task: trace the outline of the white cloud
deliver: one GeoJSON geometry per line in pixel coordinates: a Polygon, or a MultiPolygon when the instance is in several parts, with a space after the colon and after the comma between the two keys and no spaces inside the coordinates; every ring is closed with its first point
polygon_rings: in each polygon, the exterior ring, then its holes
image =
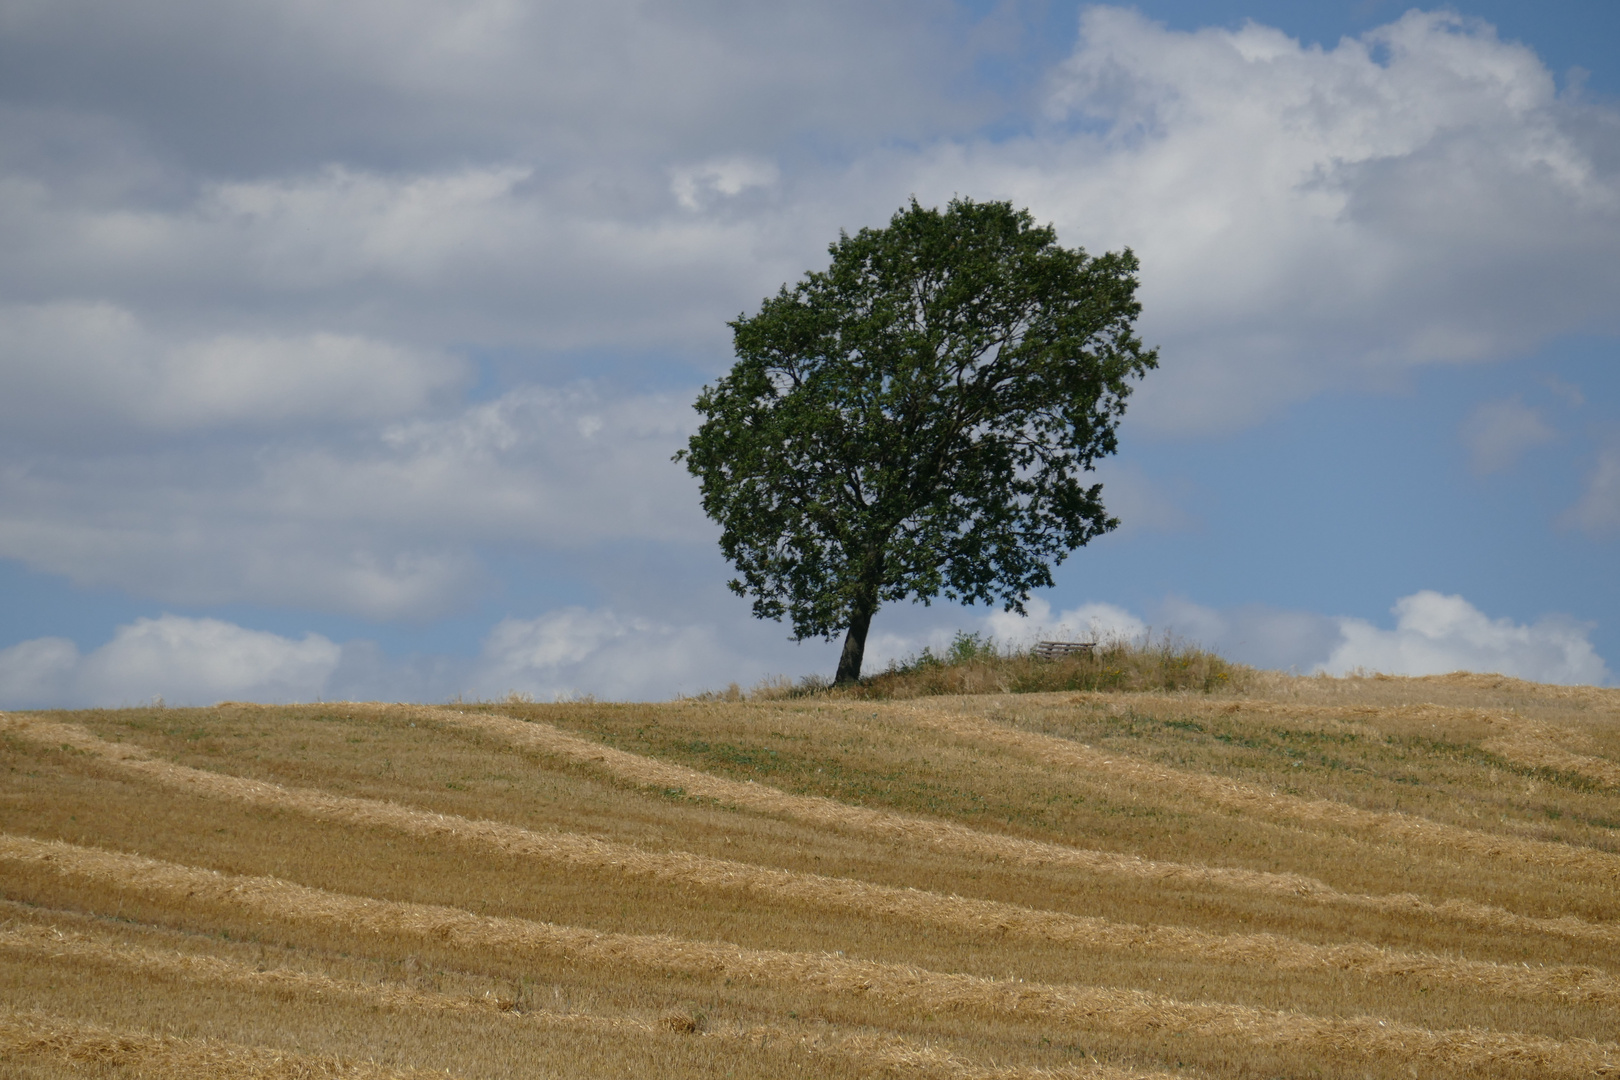
{"type": "Polygon", "coordinates": [[[1180,596],[1169,596],[1158,606],[1154,622],[1175,639],[1205,648],[1236,661],[1265,669],[1309,671],[1319,664],[1341,638],[1337,619],[1307,612],[1281,610],[1263,605],[1247,605],[1222,611],[1197,604],[1180,596]]]}
{"type": "MultiPolygon", "coordinates": [[[[351,699],[446,700],[455,696],[498,700],[515,691],[542,700],[590,695],[610,700],[663,700],[737,682],[747,687],[771,675],[830,674],[839,643],[792,645],[784,635],[761,634],[757,625],[652,618],[611,608],[575,606],[497,622],[472,660],[425,654],[394,662],[368,641],[337,644],[315,632],[296,639],[216,620],[167,614],[121,626],[110,641],[85,655],[65,638],[38,638],[0,651],[0,708],[112,706],[140,704],[160,696],[168,705],[207,704],[226,699],[273,702],[351,699]]],[[[1487,670],[1543,682],[1603,684],[1610,673],[1587,639],[1588,627],[1554,617],[1528,625],[1487,617],[1461,598],[1425,591],[1397,602],[1395,629],[1381,629],[1363,620],[1252,608],[1221,612],[1172,597],[1158,611],[1163,630],[1244,663],[1342,674],[1358,669],[1408,675],[1487,670]]],[[[1045,599],[1031,599],[1027,618],[995,611],[979,623],[1001,645],[1027,645],[1041,638],[1139,640],[1158,627],[1118,605],[1092,602],[1055,614],[1045,599]]],[[[938,625],[875,632],[867,643],[867,672],[929,648],[938,653],[949,647],[955,629],[938,625]]]]}
{"type": "Polygon", "coordinates": [[[776,165],[770,161],[744,156],[734,156],[714,160],[695,166],[678,168],[672,171],[671,190],[679,204],[689,210],[696,210],[718,198],[735,197],[750,189],[770,187],[778,182],[780,173],[776,165]]]}
{"type": "Polygon", "coordinates": [[[1460,432],[1463,443],[1470,453],[1472,466],[1477,474],[1487,474],[1502,471],[1513,466],[1526,451],[1556,438],[1556,432],[1545,423],[1540,412],[1523,404],[1521,398],[1515,397],[1506,400],[1483,403],[1474,410],[1463,424],[1460,432]]]}
{"type": "Polygon", "coordinates": [[[1324,616],[1251,605],[1223,611],[1196,604],[1182,597],[1169,596],[1143,616],[1114,604],[1090,602],[1054,615],[1045,599],[1035,597],[1027,604],[1028,618],[1004,612],[993,612],[985,621],[988,630],[997,640],[1026,646],[1039,639],[1142,641],[1166,636],[1178,643],[1205,648],[1233,660],[1268,669],[1307,670],[1320,663],[1339,639],[1337,620],[1324,616]]]}
{"type": "Polygon", "coordinates": [[[136,461],[88,482],[76,475],[44,476],[42,470],[0,469],[0,496],[8,500],[8,513],[0,518],[0,553],[41,572],[60,574],[79,587],[123,589],[168,603],[201,605],[243,602],[353,614],[375,619],[424,618],[465,605],[482,583],[479,565],[464,548],[435,550],[420,537],[391,535],[355,522],[281,521],[252,478],[252,462],[205,460],[156,480],[145,470],[165,464],[136,461]],[[118,489],[122,477],[134,480],[127,490],[118,489]]]}
{"type": "MultiPolygon", "coordinates": [[[[0,294],[55,295],[68,305],[87,295],[137,320],[160,321],[198,338],[221,319],[259,328],[246,335],[297,338],[317,333],[406,342],[419,354],[440,357],[459,342],[556,350],[599,346],[724,349],[733,309],[800,271],[801,252],[818,248],[837,227],[825,214],[749,215],[685,213],[660,182],[646,198],[609,195],[620,185],[653,182],[663,164],[629,165],[615,171],[539,175],[531,165],[445,166],[398,175],[334,165],[310,172],[244,180],[201,182],[191,199],[158,208],[62,200],[40,181],[0,183],[0,234],[11,256],[0,270],[0,294]]],[[[744,170],[739,158],[693,180],[693,200],[707,207],[733,186],[739,193],[761,178],[744,170]]],[[[57,331],[69,346],[72,327],[57,331]]]]}
{"type": "Polygon", "coordinates": [[[609,399],[584,386],[559,391],[530,386],[442,420],[418,420],[392,425],[364,449],[322,450],[288,457],[265,472],[264,494],[279,513],[303,520],[358,521],[419,531],[438,531],[433,522],[444,523],[450,536],[537,540],[573,547],[611,537],[691,539],[710,535],[698,507],[695,482],[671,457],[695,425],[696,416],[685,396],[649,395],[609,399]]]}
{"type": "Polygon", "coordinates": [[[551,612],[535,619],[505,619],[490,632],[471,678],[470,696],[497,698],[514,691],[543,699],[590,695],[619,700],[667,698],[746,679],[745,670],[754,667],[722,644],[712,628],[696,625],[674,625],[602,609],[576,607],[551,612]]]}
{"type": "Polygon", "coordinates": [[[104,438],[106,425],[170,432],[224,427],[266,429],[309,420],[350,421],[408,415],[460,377],[463,365],[452,358],[353,335],[317,333],[291,337],[220,334],[171,340],[145,327],[133,312],[107,303],[65,302],[0,308],[0,413],[12,433],[27,432],[32,440],[104,438]]]}
{"type": "Polygon", "coordinates": [[[64,638],[46,637],[23,642],[0,651],[0,706],[14,707],[35,705],[46,706],[77,702],[77,698],[70,696],[69,688],[80,661],[79,651],[73,642],[64,638]]]}
{"type": "Polygon", "coordinates": [[[440,419],[413,419],[304,448],[233,447],[202,455],[122,450],[98,459],[18,453],[11,464],[0,464],[0,554],[88,587],[116,587],[172,604],[265,603],[389,619],[430,617],[472,602],[485,582],[475,544],[538,544],[577,554],[610,539],[684,543],[708,540],[713,531],[700,511],[694,480],[671,458],[696,418],[685,398],[659,395],[606,399],[587,387],[554,391],[530,386],[440,419]]]}
{"type": "MultiPolygon", "coordinates": [[[[1559,99],[1540,60],[1475,23],[1421,12],[1331,49],[1306,48],[1267,27],[1176,33],[1121,8],[1087,7],[1073,54],[1048,80],[1049,113],[1020,138],[973,135],[992,103],[944,92],[965,56],[944,47],[937,5],[679,6],[406,2],[404,7],[156,0],[139,8],[64,0],[10,6],[0,36],[9,82],[0,129],[0,555],[84,585],[119,588],[179,605],[245,601],[397,619],[430,617],[462,603],[488,580],[489,548],[524,549],[548,566],[609,545],[708,542],[692,481],[667,459],[689,431],[694,375],[728,363],[726,320],[823,259],[836,230],[881,223],[907,196],[1013,198],[1094,251],[1131,243],[1143,257],[1144,334],[1165,349],[1127,421],[1187,434],[1242,427],[1324,387],[1382,385],[1416,365],[1508,356],[1555,333],[1612,326],[1620,278],[1620,129],[1613,106],[1559,99]],[[498,354],[511,389],[495,401],[458,406],[450,399],[478,354],[498,354]],[[554,388],[578,371],[678,390],[620,395],[554,388]]],[[[1109,497],[1128,528],[1170,531],[1198,524],[1140,472],[1110,470],[1109,497]]],[[[1596,533],[1620,527],[1620,465],[1603,456],[1569,522],[1596,533]]],[[[1487,466],[1539,436],[1533,425],[1497,423],[1477,439],[1487,466]]],[[[1218,632],[1238,640],[1287,638],[1227,611],[1218,632]]],[[[1076,634],[1135,615],[1065,611],[1076,634]]]]}
{"type": "Polygon", "coordinates": [[[1099,602],[1087,603],[1054,616],[1050,604],[1042,597],[1032,597],[1025,605],[1026,614],[1021,616],[1015,612],[997,611],[991,613],[984,620],[988,633],[999,643],[1026,646],[1040,639],[1109,641],[1114,640],[1137,641],[1149,633],[1149,626],[1132,613],[1115,605],[1099,602]]]}
{"type": "Polygon", "coordinates": [[[1342,640],[1319,669],[1336,675],[1359,669],[1397,675],[1443,674],[1455,671],[1493,672],[1540,682],[1602,685],[1608,679],[1609,671],[1588,640],[1589,626],[1553,616],[1526,626],[1505,618],[1491,619],[1462,598],[1426,590],[1400,599],[1392,610],[1397,619],[1395,628],[1387,631],[1358,618],[1339,619],[1342,640]]]}
{"type": "Polygon", "coordinates": [[[912,167],[911,187],[929,201],[959,192],[1012,198],[1055,222],[1063,239],[1096,249],[1131,245],[1141,257],[1144,336],[1163,347],[1164,369],[1145,381],[1135,415],[1164,430],[1205,431],[1246,427],[1281,406],[1333,386],[1383,386],[1415,365],[1501,358],[1578,327],[1615,331],[1614,296],[1620,288],[1620,182],[1614,164],[1620,136],[1611,111],[1558,99],[1552,77],[1529,48],[1500,41],[1485,25],[1447,14],[1409,13],[1394,23],[1326,50],[1303,46],[1275,30],[1252,23],[1239,30],[1170,31],[1125,8],[1091,7],[1082,15],[1080,44],[1052,81],[1053,128],[1021,140],[933,146],[912,167]]]}
{"type": "Polygon", "coordinates": [[[1359,669],[1397,675],[1443,674],[1458,670],[1495,672],[1541,682],[1604,684],[1610,673],[1588,639],[1591,626],[1554,616],[1526,626],[1505,618],[1491,619],[1460,597],[1424,591],[1400,599],[1392,609],[1397,619],[1394,629],[1383,629],[1361,619],[1282,610],[1254,605],[1219,611],[1173,595],[1156,607],[1151,621],[1116,605],[1092,602],[1054,616],[1048,603],[1039,597],[1031,599],[1028,619],[997,611],[983,621],[997,641],[1026,645],[1040,638],[1141,640],[1145,634],[1163,632],[1180,641],[1210,649],[1227,658],[1262,668],[1340,674],[1359,669]]]}
{"type": "MultiPolygon", "coordinates": [[[[641,153],[600,157],[587,146],[512,138],[480,155],[452,154],[404,167],[297,163],[191,184],[187,198],[63,197],[60,186],[20,172],[0,187],[0,235],[9,253],[0,293],[92,297],[142,318],[197,324],[252,312],[256,333],[225,327],[223,340],[348,335],[435,357],[455,341],[545,349],[675,347],[723,356],[726,319],[816,261],[838,228],[877,224],[911,192],[935,202],[956,194],[1013,198],[1056,222],[1065,243],[1135,247],[1143,259],[1144,331],[1164,348],[1165,369],[1145,381],[1136,415],[1161,429],[1237,429],[1324,387],[1383,384],[1414,365],[1509,356],[1559,332],[1618,328],[1610,300],[1620,288],[1620,185],[1613,109],[1558,99],[1552,78],[1531,50],[1498,40],[1482,23],[1418,12],[1329,50],[1308,48],[1265,26],[1174,33],[1124,8],[1089,7],[1074,54],[1050,77],[1050,123],[1024,138],[899,140],[854,156],[779,164],[767,141],[804,135],[814,104],[772,118],[770,128],[674,142],[643,137],[647,115],[612,104],[590,127],[591,145],[641,132],[641,153]],[[770,199],[740,198],[768,186],[770,199]]],[[[492,89],[491,70],[536,68],[573,33],[611,52],[620,47],[607,27],[626,30],[632,52],[656,44],[622,4],[589,16],[498,6],[467,21],[434,7],[388,56],[345,15],[326,48],[363,51],[386,92],[447,94],[436,107],[454,112],[492,89]],[[438,25],[468,53],[421,34],[438,25]],[[425,74],[443,64],[462,73],[445,83],[425,74]],[[403,56],[422,57],[422,69],[395,67],[403,56]]],[[[767,17],[738,31],[673,16],[665,24],[691,51],[657,44],[656,78],[624,91],[665,108],[694,84],[759,103],[759,87],[813,78],[842,100],[835,72],[731,63],[715,83],[716,41],[737,32],[767,34],[767,17]]],[[[609,88],[544,76],[569,124],[590,113],[577,98],[609,88]]],[[[847,11],[817,14],[795,32],[831,33],[847,11]]],[[[287,14],[267,6],[237,18],[283,27],[287,14]]]]}
{"type": "MultiPolygon", "coordinates": [[[[909,631],[892,629],[873,629],[867,639],[863,658],[862,673],[867,676],[881,671],[892,665],[907,661],[917,656],[926,648],[936,655],[943,655],[948,649],[958,630],[937,625],[932,627],[913,628],[909,631]]],[[[841,650],[843,638],[838,636],[833,644],[841,650]]],[[[830,678],[835,672],[827,671],[819,673],[830,678]]]]}
{"type": "Polygon", "coordinates": [[[1584,491],[1579,501],[1561,517],[1561,524],[1578,528],[1596,536],[1612,535],[1620,532],[1620,447],[1610,446],[1601,451],[1586,480],[1584,491]]]}
{"type": "Polygon", "coordinates": [[[268,703],[327,700],[448,700],[452,698],[500,699],[514,692],[545,700],[591,695],[609,700],[663,700],[738,683],[749,687],[770,676],[801,675],[823,667],[829,676],[836,653],[823,644],[795,645],[782,634],[761,634],[755,625],[725,627],[700,620],[670,621],[598,606],[551,609],[533,618],[505,618],[492,627],[474,659],[428,654],[392,660],[373,643],[361,640],[338,644],[316,632],[293,638],[217,620],[165,614],[118,627],[111,640],[86,654],[67,638],[37,638],[0,650],[0,709],[139,706],[160,697],[168,706],[209,705],[223,699],[268,703]]]}
{"type": "Polygon", "coordinates": [[[114,706],[140,704],[161,696],[166,703],[204,705],[228,698],[273,702],[317,700],[340,661],[341,649],[317,633],[295,640],[213,619],[197,619],[166,614],[156,619],[144,618],[119,628],[111,641],[82,657],[72,642],[53,638],[36,639],[0,651],[0,701],[9,706],[114,706]]]}

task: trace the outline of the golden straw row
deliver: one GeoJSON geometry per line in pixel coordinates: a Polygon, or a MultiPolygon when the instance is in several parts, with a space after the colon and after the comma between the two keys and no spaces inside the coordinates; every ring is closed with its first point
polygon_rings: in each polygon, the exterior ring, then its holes
{"type": "Polygon", "coordinates": [[[292,1053],[207,1039],[197,1039],[117,1030],[38,1012],[0,1012],[0,1063],[32,1059],[67,1063],[73,1069],[130,1068],[136,1076],[159,1080],[369,1080],[455,1080],[442,1072],[400,1071],[329,1056],[292,1053]]]}
{"type": "Polygon", "coordinates": [[[1497,835],[1398,812],[1368,810],[1332,801],[1281,794],[1245,781],[1176,769],[1110,751],[1098,750],[1067,739],[1023,730],[976,717],[904,706],[898,707],[920,727],[982,745],[995,745],[1032,756],[1046,763],[1065,763],[1080,769],[1177,790],[1222,808],[1301,822],[1365,829],[1384,839],[1411,842],[1520,863],[1575,871],[1620,883],[1620,856],[1565,844],[1497,835]]]}
{"type": "Polygon", "coordinates": [[[819,875],[771,868],[695,854],[648,852],[633,846],[569,833],[539,833],[514,825],[428,812],[378,800],[284,787],[157,760],[141,748],[101,740],[77,726],[41,720],[0,725],[0,729],[37,743],[69,746],[166,788],[299,812],[324,821],[393,828],[411,835],[452,838],[507,853],[590,870],[607,870],[710,890],[740,893],[767,903],[789,901],[834,911],[895,918],[966,933],[1018,937],[1071,946],[1138,950],[1228,963],[1271,966],[1284,970],[1335,969],[1373,977],[1447,981],[1501,995],[1589,1003],[1620,1002],[1620,982],[1593,967],[1524,967],[1402,952],[1366,944],[1315,945],[1272,934],[1218,934],[1182,928],[1145,926],[819,875]]]}
{"type": "Polygon", "coordinates": [[[1490,723],[1492,727],[1502,731],[1503,735],[1481,742],[1481,748],[1521,764],[1574,774],[1608,787],[1620,787],[1620,763],[1571,751],[1558,744],[1558,737],[1568,738],[1575,734],[1546,725],[1495,717],[1490,723]]]}
{"type": "MultiPolygon", "coordinates": [[[[1502,734],[1480,741],[1480,748],[1516,764],[1568,773],[1605,786],[1620,787],[1620,761],[1571,751],[1568,744],[1590,746],[1591,736],[1579,730],[1477,708],[1464,708],[1432,704],[1331,706],[1243,699],[1196,703],[1177,700],[1177,711],[1197,715],[1239,713],[1249,716],[1280,716],[1292,725],[1326,721],[1332,730],[1378,739],[1386,738],[1387,732],[1367,722],[1374,719],[1393,719],[1408,724],[1424,720],[1477,725],[1502,734]]],[[[1108,695],[1097,693],[1076,694],[1070,701],[1087,700],[1109,703],[1108,695]]]]}
{"type": "Polygon", "coordinates": [[[479,916],[454,908],[361,898],[318,890],[267,877],[235,876],[68,844],[0,835],[0,871],[118,891],[196,910],[209,902],[259,918],[342,930],[360,941],[387,933],[442,945],[598,966],[812,991],[873,1001],[907,1013],[967,1012],[1010,1022],[1038,1022],[1134,1035],[1164,1030],[1336,1058],[1403,1060],[1435,1069],[1462,1071],[1490,1068],[1573,1078],[1620,1069],[1620,1045],[1473,1029],[1433,1030],[1375,1017],[1323,1017],[1237,1005],[1186,1002],[1143,991],[1005,981],[829,955],[749,948],[656,935],[608,933],[527,920],[479,916]]]}
{"type": "Polygon", "coordinates": [[[1207,885],[1288,897],[1323,905],[1340,905],[1389,914],[1432,918],[1488,929],[1541,934],[1605,944],[1620,942],[1620,928],[1571,916],[1543,917],[1522,915],[1494,905],[1463,899],[1430,901],[1413,894],[1374,895],[1347,893],[1305,875],[1179,863],[984,832],[958,823],[847,804],[826,797],[791,794],[768,785],[733,780],[610,747],[539,721],[525,721],[499,715],[466,713],[445,708],[410,708],[408,715],[451,728],[494,735],[516,748],[597,768],[628,783],[658,789],[676,789],[743,810],[908,844],[925,844],[940,851],[1033,867],[1062,866],[1087,872],[1184,885],[1207,885]]]}
{"type": "Polygon", "coordinates": [[[1034,1070],[980,1066],[947,1051],[893,1035],[832,1036],[767,1025],[735,1025],[700,1030],[687,1018],[672,1014],[658,1021],[627,1017],[543,1010],[519,1011],[515,1002],[488,996],[454,995],[416,989],[402,984],[362,982],[291,969],[262,969],[229,959],[134,946],[96,936],[39,926],[0,927],[0,954],[9,953],[37,962],[66,960],[104,968],[111,967],[197,985],[208,985],[323,999],[342,998],[391,1011],[482,1013],[557,1030],[587,1030],[607,1034],[660,1038],[675,1033],[721,1043],[755,1045],[767,1040],[771,1046],[836,1057],[873,1073],[894,1072],[956,1080],[1166,1080],[1167,1074],[1126,1069],[1097,1063],[1034,1070]]]}

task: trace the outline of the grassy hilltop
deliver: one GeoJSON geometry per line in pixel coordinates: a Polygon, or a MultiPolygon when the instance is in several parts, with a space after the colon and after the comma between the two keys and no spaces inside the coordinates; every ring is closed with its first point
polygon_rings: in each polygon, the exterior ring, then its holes
{"type": "Polygon", "coordinates": [[[9,1077],[912,1077],[971,1078],[1586,1076],[1620,1074],[1620,691],[1545,687],[1494,677],[1313,679],[1189,662],[1171,679],[1164,661],[1106,678],[1160,689],[1064,689],[1016,695],[1018,672],[980,655],[911,667],[860,695],[780,692],[653,705],[266,706],[0,714],[0,1074],[9,1077]]]}

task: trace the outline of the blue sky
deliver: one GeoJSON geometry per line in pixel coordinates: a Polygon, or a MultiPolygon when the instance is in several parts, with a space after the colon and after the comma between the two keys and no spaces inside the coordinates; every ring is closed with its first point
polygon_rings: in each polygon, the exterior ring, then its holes
{"type": "Polygon", "coordinates": [[[881,223],[907,199],[1010,198],[1092,252],[1131,245],[1142,259],[1143,333],[1164,361],[1142,384],[1101,478],[1123,528],[1072,555],[1023,620],[979,608],[891,606],[874,620],[869,665],[975,630],[1011,640],[1045,633],[1171,632],[1259,665],[1301,670],[1498,671],[1552,681],[1613,683],[1620,668],[1620,103],[1620,8],[1609,2],[1488,2],[1436,10],[1381,3],[832,3],[810,6],[474,3],[62,2],[0,8],[0,602],[0,707],[354,697],[441,700],[460,694],[659,698],[779,674],[830,673],[837,648],[748,618],[687,476],[667,460],[693,427],[692,397],[731,364],[725,322],[824,260],[836,231],[881,223]]]}

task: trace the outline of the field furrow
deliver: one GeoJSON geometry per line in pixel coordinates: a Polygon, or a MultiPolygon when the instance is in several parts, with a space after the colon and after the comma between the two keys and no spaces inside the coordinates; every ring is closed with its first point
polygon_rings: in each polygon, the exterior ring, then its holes
{"type": "Polygon", "coordinates": [[[1056,946],[1148,952],[1239,965],[1269,965],[1284,970],[1334,969],[1369,977],[1449,983],[1511,997],[1620,1005],[1620,982],[1597,968],[1562,966],[1530,968],[1411,953],[1363,944],[1323,946],[1271,934],[1216,934],[1175,927],[1134,925],[1019,906],[763,867],[684,852],[650,852],[630,845],[567,833],[540,833],[505,823],[429,812],[382,801],[279,786],[156,760],[145,750],[96,738],[79,726],[41,720],[0,718],[0,730],[34,742],[73,748],[161,786],[294,811],[337,824],[388,827],[418,836],[446,838],[540,861],[554,867],[606,870],[630,877],[644,877],[707,890],[736,892],[764,906],[796,903],[878,919],[895,919],[991,938],[1021,937],[1056,946]]]}
{"type": "Polygon", "coordinates": [[[1452,899],[1434,902],[1412,894],[1375,895],[1348,893],[1301,875],[1179,863],[1068,846],[981,831],[952,822],[851,805],[822,797],[791,794],[764,784],[736,781],[609,747],[541,722],[445,709],[421,709],[415,713],[449,727],[494,734],[532,752],[598,768],[629,783],[655,789],[675,790],[752,812],[773,815],[818,826],[868,834],[901,844],[925,844],[944,851],[1035,867],[1064,866],[1090,873],[1146,880],[1162,884],[1206,885],[1271,894],[1319,904],[1339,905],[1420,918],[1437,919],[1508,932],[1544,934],[1608,945],[1620,943],[1620,926],[1568,916],[1548,917],[1528,916],[1472,900],[1452,899]]]}
{"type": "Polygon", "coordinates": [[[1620,788],[1620,762],[1568,750],[1564,744],[1581,739],[1579,733],[1521,720],[1497,717],[1489,722],[1499,734],[1481,743],[1482,748],[1515,762],[1583,777],[1610,788],[1620,788]]]}
{"type": "Polygon", "coordinates": [[[507,1025],[539,1026],[564,1032],[586,1031],[604,1036],[662,1040],[690,1038],[731,1045],[773,1046],[780,1055],[795,1052],[838,1059],[870,1072],[893,1071],[948,1080],[1160,1080],[1166,1075],[1093,1063],[1050,1071],[977,1065],[941,1048],[889,1035],[873,1034],[831,1035],[797,1027],[723,1025],[711,1027],[684,1013],[673,1012],[654,1018],[603,1015],[529,1007],[513,998],[491,993],[475,996],[426,991],[399,983],[343,979],[309,971],[262,967],[219,957],[132,946],[106,934],[91,935],[42,926],[0,927],[0,952],[36,962],[68,961],[95,967],[116,968],[201,987],[224,986],[278,996],[312,999],[344,998],[382,1009],[429,1013],[468,1013],[500,1018],[507,1025]]]}
{"type": "Polygon", "coordinates": [[[607,969],[630,968],[692,978],[814,990],[834,998],[865,998],[909,1014],[970,1014],[1006,1022],[1054,1024],[1064,1028],[1131,1034],[1163,1031],[1344,1057],[1420,1061],[1445,1070],[1501,1068],[1550,1076],[1590,1076],[1620,1069],[1620,1045],[1484,1030],[1434,1031],[1372,1017],[1323,1017],[1223,1004],[1178,1001],[1144,991],[995,980],[821,954],[792,953],[650,935],[615,934],[513,919],[484,917],[455,909],[340,895],[263,877],[242,877],[60,843],[0,835],[0,868],[12,883],[42,878],[179,907],[230,909],[285,926],[318,923],[352,934],[357,942],[388,936],[525,959],[546,959],[607,969]]]}
{"type": "Polygon", "coordinates": [[[509,702],[422,706],[364,703],[0,714],[0,1075],[19,1080],[262,1078],[529,1080],[924,1077],[930,1080],[1377,1080],[1620,1076],[1620,691],[1541,687],[1493,677],[1309,679],[1257,674],[1241,691],[987,694],[883,701],[835,692],[638,704],[509,702]]]}
{"type": "Polygon", "coordinates": [[[983,746],[1005,747],[1051,762],[1062,762],[1093,773],[1111,775],[1189,795],[1230,811],[1247,815],[1363,831],[1382,840],[1419,845],[1438,851],[1456,851],[1484,857],[1577,872],[1604,881],[1620,882],[1620,855],[1478,831],[1406,814],[1371,811],[1330,801],[1301,798],[1225,777],[1180,770],[970,716],[904,706],[917,725],[983,746]]]}
{"type": "Polygon", "coordinates": [[[37,1012],[0,1012],[0,1063],[60,1066],[66,1075],[82,1074],[87,1070],[129,1070],[133,1075],[158,1080],[363,1080],[426,1080],[427,1074],[414,1070],[391,1070],[368,1063],[221,1042],[110,1029],[100,1025],[37,1012]]]}

